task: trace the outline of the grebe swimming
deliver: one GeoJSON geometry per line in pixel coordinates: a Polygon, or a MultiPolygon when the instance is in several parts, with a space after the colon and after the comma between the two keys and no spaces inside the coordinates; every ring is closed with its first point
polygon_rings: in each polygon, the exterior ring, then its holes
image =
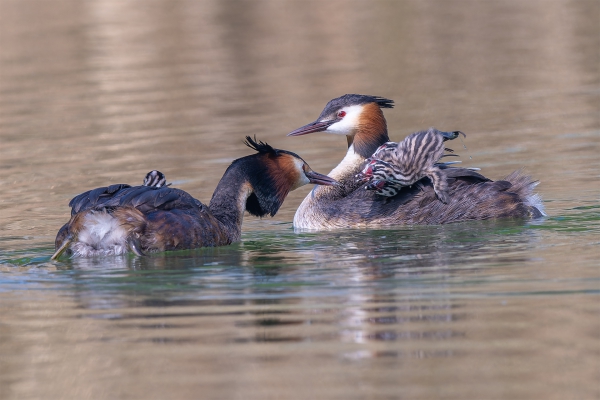
{"type": "Polygon", "coordinates": [[[361,180],[355,178],[365,167],[365,163],[379,147],[389,141],[386,121],[382,109],[393,108],[393,101],[383,97],[353,94],[348,94],[332,100],[326,105],[317,120],[290,132],[289,137],[318,132],[346,135],[348,147],[347,155],[328,175],[341,183],[336,186],[316,187],[302,202],[294,217],[294,227],[313,230],[384,225],[415,224],[441,224],[453,222],[499,218],[530,218],[544,216],[542,200],[533,190],[538,182],[517,170],[502,180],[492,181],[471,169],[444,166],[444,173],[447,186],[447,204],[440,200],[429,178],[423,178],[415,185],[403,187],[394,197],[381,196],[364,188],[361,180]]]}
{"type": "Polygon", "coordinates": [[[56,251],[51,259],[56,259],[65,251],[74,256],[120,255],[131,251],[139,255],[149,252],[229,245],[240,240],[242,220],[245,210],[255,216],[275,215],[289,192],[308,183],[323,185],[336,185],[336,180],[312,171],[306,162],[296,154],[288,151],[275,149],[269,145],[246,136],[246,144],[258,153],[235,160],[228,168],[216,188],[208,206],[203,204],[184,191],[166,186],[163,174],[153,171],[148,174],[142,186],[132,186],[121,184],[98,188],[78,195],[70,201],[71,213],[70,221],[59,230],[55,242],[56,251]]]}

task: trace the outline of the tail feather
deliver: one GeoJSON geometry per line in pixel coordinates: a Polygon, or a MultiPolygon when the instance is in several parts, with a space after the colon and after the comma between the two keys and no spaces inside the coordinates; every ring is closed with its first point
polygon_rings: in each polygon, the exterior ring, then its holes
{"type": "Polygon", "coordinates": [[[75,214],[71,219],[58,233],[55,243],[56,251],[51,258],[53,260],[58,259],[63,252],[77,256],[99,256],[125,254],[130,250],[138,254],[143,254],[138,244],[139,238],[145,229],[146,223],[143,213],[132,207],[120,207],[112,210],[103,209],[99,210],[88,210],[75,214]]]}
{"type": "Polygon", "coordinates": [[[541,195],[534,192],[535,187],[540,183],[534,180],[521,169],[519,169],[508,175],[504,180],[509,181],[512,185],[510,191],[519,195],[519,196],[530,209],[533,217],[537,217],[546,216],[545,209],[541,195]]]}

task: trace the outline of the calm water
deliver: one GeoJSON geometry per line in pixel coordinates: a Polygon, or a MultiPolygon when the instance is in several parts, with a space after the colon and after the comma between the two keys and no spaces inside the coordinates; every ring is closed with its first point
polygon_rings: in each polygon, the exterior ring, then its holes
{"type": "Polygon", "coordinates": [[[0,399],[112,399],[116,398],[321,399],[597,399],[600,393],[600,1],[456,1],[154,1],[2,0],[0,4],[0,357],[0,399]],[[241,141],[247,133],[303,156],[316,171],[329,172],[345,154],[345,138],[329,134],[287,138],[284,134],[314,119],[328,100],[345,93],[374,94],[397,100],[395,109],[385,111],[393,140],[428,126],[467,132],[467,139],[453,145],[466,165],[479,167],[494,180],[522,167],[538,179],[549,217],[539,222],[490,221],[438,226],[308,233],[294,232],[290,220],[309,187],[293,192],[275,218],[259,220],[246,217],[242,242],[228,247],[161,254],[146,258],[126,257],[49,261],[56,231],[69,218],[68,199],[87,189],[119,182],[140,183],[146,171],[160,168],[174,184],[206,202],[230,160],[250,153],[241,141]]]}

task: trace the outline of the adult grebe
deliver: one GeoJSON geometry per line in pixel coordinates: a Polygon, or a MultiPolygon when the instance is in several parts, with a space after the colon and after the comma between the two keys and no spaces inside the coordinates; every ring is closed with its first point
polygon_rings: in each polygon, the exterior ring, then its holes
{"type": "Polygon", "coordinates": [[[355,176],[365,168],[365,161],[381,146],[389,141],[386,122],[381,108],[393,108],[393,101],[377,96],[348,94],[329,101],[316,121],[290,132],[288,136],[296,136],[316,132],[322,132],[347,135],[348,152],[342,161],[328,175],[341,183],[334,187],[316,187],[302,202],[294,217],[294,227],[313,230],[347,227],[360,227],[374,225],[424,224],[441,224],[460,221],[510,217],[519,218],[530,218],[544,215],[540,197],[532,191],[538,183],[517,170],[504,179],[493,182],[471,169],[445,167],[448,200],[446,204],[438,199],[429,178],[420,179],[419,184],[403,188],[394,197],[384,197],[363,188],[362,181],[355,176]]]}
{"type": "Polygon", "coordinates": [[[55,242],[56,251],[51,259],[57,259],[65,250],[75,256],[118,255],[132,251],[139,255],[149,252],[227,245],[240,240],[241,228],[244,211],[256,216],[275,215],[289,192],[308,183],[323,185],[336,185],[335,180],[312,171],[306,162],[294,153],[273,148],[269,145],[246,136],[246,144],[258,153],[235,160],[227,169],[216,188],[207,207],[184,191],[166,186],[164,175],[157,171],[150,172],[144,181],[144,185],[132,187],[125,184],[118,184],[91,190],[73,198],[69,204],[71,208],[71,220],[59,230],[55,242]]]}

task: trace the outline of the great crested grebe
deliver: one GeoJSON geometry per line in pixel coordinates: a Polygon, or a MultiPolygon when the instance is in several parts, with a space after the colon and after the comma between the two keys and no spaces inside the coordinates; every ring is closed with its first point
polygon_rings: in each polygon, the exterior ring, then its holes
{"type": "Polygon", "coordinates": [[[317,187],[303,200],[294,217],[294,227],[312,230],[379,225],[422,224],[440,224],[470,220],[480,220],[496,218],[531,218],[545,215],[540,197],[532,191],[538,183],[518,170],[502,180],[493,182],[471,169],[443,167],[448,187],[446,204],[438,199],[430,180],[426,178],[420,180],[418,185],[404,187],[394,197],[385,197],[364,189],[363,182],[355,177],[365,168],[365,162],[381,146],[389,141],[386,122],[382,108],[393,108],[393,101],[383,97],[353,94],[348,94],[332,100],[326,105],[317,120],[290,132],[287,136],[297,136],[315,132],[322,132],[346,135],[348,147],[346,157],[329,173],[340,185],[328,187],[317,187]]]}
{"type": "Polygon", "coordinates": [[[159,188],[163,186],[170,186],[170,183],[167,184],[165,175],[159,171],[154,170],[147,173],[143,181],[143,186],[149,186],[159,188]]]}
{"type": "Polygon", "coordinates": [[[132,251],[139,255],[149,252],[227,245],[240,240],[241,228],[244,210],[255,216],[275,215],[289,192],[308,183],[323,185],[336,185],[336,180],[312,171],[306,162],[294,153],[273,148],[269,145],[246,136],[246,144],[258,153],[235,160],[228,167],[216,188],[208,206],[204,205],[183,190],[168,187],[163,174],[152,170],[146,177],[142,186],[119,184],[98,188],[78,195],[70,201],[71,213],[70,221],[59,230],[55,242],[56,251],[51,259],[57,259],[65,250],[74,256],[118,255],[132,251]]]}
{"type": "Polygon", "coordinates": [[[365,189],[372,190],[377,194],[389,197],[395,196],[403,187],[412,185],[427,176],[431,181],[438,199],[444,203],[448,203],[448,186],[444,170],[448,163],[439,163],[440,159],[445,156],[450,156],[455,154],[444,154],[444,151],[454,152],[444,146],[444,141],[456,139],[460,134],[466,137],[464,133],[459,131],[449,132],[441,132],[434,128],[423,131],[412,133],[399,143],[387,142],[378,148],[372,156],[367,159],[366,165],[358,176],[362,183],[368,183],[365,189]]]}

